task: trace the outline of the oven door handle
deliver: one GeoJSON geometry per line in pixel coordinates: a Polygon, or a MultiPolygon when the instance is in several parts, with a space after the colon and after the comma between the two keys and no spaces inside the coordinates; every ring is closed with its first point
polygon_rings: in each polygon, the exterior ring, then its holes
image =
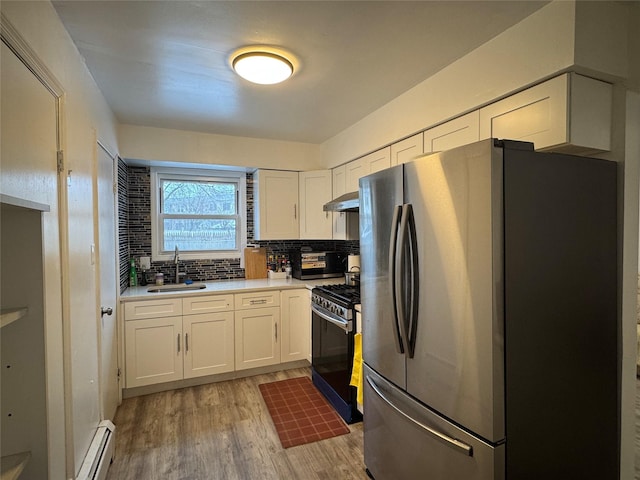
{"type": "Polygon", "coordinates": [[[334,318],[328,315],[322,311],[318,309],[317,305],[312,304],[311,306],[312,312],[316,314],[325,320],[337,326],[343,330],[347,333],[351,332],[350,322],[334,318]]]}

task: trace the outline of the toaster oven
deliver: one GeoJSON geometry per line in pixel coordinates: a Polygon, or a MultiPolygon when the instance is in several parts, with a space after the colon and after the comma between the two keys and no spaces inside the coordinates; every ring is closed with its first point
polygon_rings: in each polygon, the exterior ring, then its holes
{"type": "Polygon", "coordinates": [[[292,277],[303,280],[339,277],[343,275],[345,270],[344,260],[345,258],[344,254],[337,252],[310,252],[292,251],[288,253],[292,268],[292,277]]]}

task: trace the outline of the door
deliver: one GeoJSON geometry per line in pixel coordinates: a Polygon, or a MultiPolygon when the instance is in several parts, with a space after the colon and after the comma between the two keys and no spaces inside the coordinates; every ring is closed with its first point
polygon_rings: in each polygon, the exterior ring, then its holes
{"type": "Polygon", "coordinates": [[[258,193],[254,196],[255,202],[255,231],[254,235],[256,240],[287,240],[299,238],[298,174],[297,172],[270,170],[259,170],[253,177],[257,181],[258,193]]]}
{"type": "Polygon", "coordinates": [[[494,446],[480,440],[423,406],[365,366],[364,373],[364,384],[366,403],[366,414],[364,418],[364,460],[367,468],[376,480],[411,480],[418,479],[441,480],[505,480],[505,444],[494,446]]]}
{"type": "Polygon", "coordinates": [[[399,344],[400,336],[393,306],[390,270],[391,233],[396,224],[393,217],[397,207],[403,203],[402,165],[366,177],[361,180],[360,203],[361,294],[365,339],[363,343],[363,359],[376,371],[404,389],[405,383],[405,360],[399,344]]]}
{"type": "Polygon", "coordinates": [[[480,139],[479,130],[479,111],[477,110],[449,121],[445,123],[429,129],[424,132],[424,153],[444,151],[468,144],[476,142],[480,139]]]}
{"type": "Polygon", "coordinates": [[[502,285],[502,150],[494,148],[488,140],[404,165],[405,203],[412,205],[417,241],[416,253],[420,287],[417,293],[417,321],[415,325],[415,354],[407,362],[407,392],[441,414],[488,440],[496,442],[504,438],[503,294],[502,285]]]}
{"type": "Polygon", "coordinates": [[[182,316],[125,321],[126,388],[129,388],[183,379],[183,357],[182,316]]]}
{"type": "Polygon", "coordinates": [[[329,170],[319,170],[320,171],[299,172],[300,230],[300,239],[332,239],[332,219],[331,212],[327,212],[323,211],[323,205],[332,199],[332,172],[329,170]]]}
{"type": "Polygon", "coordinates": [[[310,342],[310,325],[311,321],[310,310],[310,291],[307,289],[298,289],[294,290],[285,290],[281,292],[281,362],[303,360],[309,358],[310,342]]]}
{"type": "Polygon", "coordinates": [[[114,159],[102,148],[98,148],[98,164],[97,187],[95,194],[95,200],[98,212],[99,287],[101,312],[100,325],[100,369],[101,413],[102,419],[113,420],[119,400],[120,389],[118,374],[117,323],[117,293],[116,289],[117,279],[116,261],[117,257],[115,235],[115,166],[114,159]]]}
{"type": "Polygon", "coordinates": [[[271,365],[280,363],[280,350],[279,333],[280,307],[267,307],[236,311],[235,315],[236,370],[271,365]]]}
{"type": "Polygon", "coordinates": [[[412,161],[423,154],[423,133],[420,133],[391,145],[391,165],[394,166],[412,161]]]}
{"type": "Polygon", "coordinates": [[[184,344],[184,378],[190,378],[234,371],[234,311],[223,312],[189,315],[183,316],[184,344]]]}

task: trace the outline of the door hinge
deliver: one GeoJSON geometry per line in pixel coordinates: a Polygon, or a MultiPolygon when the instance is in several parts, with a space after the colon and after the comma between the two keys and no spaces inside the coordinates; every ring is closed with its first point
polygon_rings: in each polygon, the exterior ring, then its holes
{"type": "Polygon", "coordinates": [[[121,376],[121,369],[122,368],[118,367],[117,372],[117,378],[118,382],[120,382],[121,376]]]}
{"type": "Polygon", "coordinates": [[[64,170],[64,155],[62,150],[58,150],[57,153],[57,167],[58,173],[62,173],[64,170]]]}

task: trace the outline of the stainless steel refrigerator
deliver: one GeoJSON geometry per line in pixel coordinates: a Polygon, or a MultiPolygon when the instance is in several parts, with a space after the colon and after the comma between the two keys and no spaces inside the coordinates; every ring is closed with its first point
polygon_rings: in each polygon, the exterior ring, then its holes
{"type": "Polygon", "coordinates": [[[531,143],[490,139],[407,163],[360,179],[360,237],[364,378],[364,459],[369,475],[378,480],[489,480],[618,479],[619,444],[619,304],[617,163],[569,155],[535,152],[531,143]]]}

